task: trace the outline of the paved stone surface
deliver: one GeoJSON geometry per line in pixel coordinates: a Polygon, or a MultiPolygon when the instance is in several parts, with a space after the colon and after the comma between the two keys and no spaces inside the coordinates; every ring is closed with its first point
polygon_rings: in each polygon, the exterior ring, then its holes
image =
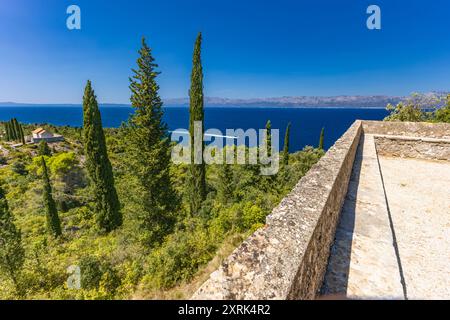
{"type": "Polygon", "coordinates": [[[407,291],[408,299],[450,299],[450,161],[437,161],[380,157],[380,161],[390,210],[396,235],[407,291]]]}
{"type": "Polygon", "coordinates": [[[333,245],[322,290],[323,295],[338,295],[350,298],[371,299],[450,299],[450,293],[450,162],[418,159],[380,156],[378,164],[373,135],[367,134],[362,137],[354,164],[351,180],[333,245]]]}
{"type": "Polygon", "coordinates": [[[335,242],[332,249],[322,291],[322,295],[337,295],[350,298],[377,299],[403,299],[404,297],[398,264],[393,244],[393,240],[381,177],[379,171],[373,135],[366,135],[361,139],[355,161],[347,195],[342,211],[339,225],[336,234],[335,242]]]}

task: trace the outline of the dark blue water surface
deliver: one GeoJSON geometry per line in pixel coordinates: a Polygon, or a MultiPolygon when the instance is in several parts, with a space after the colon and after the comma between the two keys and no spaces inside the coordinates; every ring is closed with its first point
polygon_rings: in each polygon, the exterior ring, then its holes
{"type": "MultiPolygon", "coordinates": [[[[250,128],[259,129],[264,128],[267,120],[271,121],[273,129],[280,129],[280,146],[282,143],[286,126],[291,121],[290,152],[302,149],[306,145],[317,145],[321,129],[325,127],[325,136],[324,143],[326,148],[330,147],[346,130],[356,119],[371,120],[382,120],[387,114],[386,109],[340,108],[306,108],[284,107],[240,107],[210,106],[205,109],[205,129],[212,128],[217,128],[225,134],[225,129],[236,129],[241,128],[245,130],[250,128]]],[[[82,126],[82,106],[62,106],[36,105],[34,106],[0,106],[0,121],[8,120],[14,117],[25,123],[47,123],[57,125],[82,126]]],[[[118,127],[134,111],[128,106],[106,106],[101,108],[103,127],[118,127]]],[[[165,114],[164,118],[168,125],[170,130],[188,128],[189,122],[188,106],[168,106],[164,108],[165,114]]]]}

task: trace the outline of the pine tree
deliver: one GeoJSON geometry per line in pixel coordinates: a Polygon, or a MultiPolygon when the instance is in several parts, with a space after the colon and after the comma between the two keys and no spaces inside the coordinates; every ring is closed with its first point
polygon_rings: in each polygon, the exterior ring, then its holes
{"type": "Polygon", "coordinates": [[[41,156],[51,156],[51,152],[50,148],[45,140],[41,140],[38,146],[38,155],[41,156]]]}
{"type": "Polygon", "coordinates": [[[204,144],[203,140],[204,120],[204,107],[203,84],[203,73],[201,59],[201,48],[202,36],[199,32],[195,43],[193,57],[193,66],[191,76],[191,85],[189,93],[190,99],[190,125],[189,129],[191,142],[191,162],[189,172],[188,193],[190,205],[190,210],[191,214],[197,213],[206,197],[206,170],[203,158],[204,144]],[[194,143],[194,122],[200,122],[202,127],[201,137],[201,163],[199,164],[194,161],[195,154],[194,143]]]}
{"type": "Polygon", "coordinates": [[[289,145],[290,131],[291,123],[289,122],[286,128],[283,151],[282,160],[283,165],[285,165],[285,166],[289,164],[289,145]]]}
{"type": "Polygon", "coordinates": [[[25,260],[25,252],[22,245],[21,232],[15,226],[12,215],[10,213],[3,189],[0,186],[0,271],[8,276],[14,284],[17,294],[22,295],[23,293],[19,281],[19,276],[25,260]]]}
{"type": "Polygon", "coordinates": [[[324,146],[324,128],[322,128],[320,135],[319,144],[318,148],[321,150],[323,150],[324,146]]]}
{"type": "Polygon", "coordinates": [[[146,242],[154,244],[162,240],[163,236],[171,230],[174,224],[173,213],[178,204],[178,198],[174,190],[170,175],[170,143],[167,124],[163,120],[163,103],[159,95],[159,86],[156,81],[156,77],[161,73],[157,71],[158,66],[144,37],[137,61],[137,69],[133,69],[134,76],[130,78],[131,104],[135,111],[128,121],[128,131],[127,138],[130,168],[137,177],[142,191],[144,210],[142,217],[142,226],[147,232],[146,242]]]}
{"type": "Polygon", "coordinates": [[[101,121],[101,117],[95,95],[89,80],[85,89],[83,100],[83,118],[84,122],[83,126],[85,154],[86,156],[86,167],[90,178],[93,184],[93,193],[95,201],[95,208],[97,224],[100,230],[107,232],[111,231],[122,225],[122,216],[120,210],[120,205],[114,183],[112,167],[107,154],[106,143],[101,121]]]}
{"type": "Polygon", "coordinates": [[[43,200],[46,211],[47,229],[50,234],[55,237],[59,237],[62,233],[60,220],[58,214],[56,204],[53,198],[52,193],[52,189],[45,160],[44,157],[41,157],[42,172],[43,186],[43,200]]]}

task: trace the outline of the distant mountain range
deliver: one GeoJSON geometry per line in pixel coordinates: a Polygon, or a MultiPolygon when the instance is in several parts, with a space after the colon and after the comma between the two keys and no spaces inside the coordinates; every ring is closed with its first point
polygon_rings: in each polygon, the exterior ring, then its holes
{"type": "MultiPolygon", "coordinates": [[[[262,106],[273,107],[277,106],[282,107],[348,107],[371,108],[384,108],[389,104],[395,104],[413,98],[410,96],[397,96],[375,95],[366,96],[356,95],[341,95],[337,96],[291,96],[268,98],[242,99],[235,99],[212,97],[205,97],[205,105],[230,106],[262,106]]],[[[450,92],[436,92],[423,93],[413,99],[420,100],[420,105],[424,106],[433,106],[436,99],[440,99],[447,96],[450,92]]],[[[178,99],[166,99],[164,103],[177,105],[184,104],[189,104],[189,98],[180,98],[178,99]]]]}
{"type": "MultiPolygon", "coordinates": [[[[341,95],[337,96],[293,96],[266,98],[242,99],[234,99],[214,97],[205,97],[205,106],[235,106],[233,107],[248,106],[275,107],[347,107],[370,108],[385,108],[387,104],[396,104],[411,97],[399,96],[373,95],[368,96],[352,95],[341,95]]],[[[434,99],[444,97],[450,92],[431,92],[421,95],[419,98],[423,105],[433,105],[434,99]]],[[[164,102],[167,105],[189,105],[189,98],[177,98],[175,99],[165,99],[164,102]]],[[[34,104],[7,102],[0,102],[0,106],[33,106],[34,104]]],[[[100,105],[105,107],[112,106],[130,106],[126,104],[104,103],[100,105]]],[[[76,104],[46,104],[44,105],[67,106],[72,106],[76,104]]]]}
{"type": "MultiPolygon", "coordinates": [[[[263,106],[272,107],[276,106],[283,107],[350,107],[373,108],[383,108],[389,103],[393,104],[401,101],[405,97],[395,96],[384,96],[380,95],[374,96],[349,96],[344,95],[340,96],[332,96],[328,97],[312,96],[292,96],[268,98],[242,99],[235,99],[212,97],[205,97],[205,105],[234,106],[263,106]]],[[[178,99],[169,99],[165,100],[165,104],[188,104],[189,102],[188,98],[180,98],[178,99]]]]}

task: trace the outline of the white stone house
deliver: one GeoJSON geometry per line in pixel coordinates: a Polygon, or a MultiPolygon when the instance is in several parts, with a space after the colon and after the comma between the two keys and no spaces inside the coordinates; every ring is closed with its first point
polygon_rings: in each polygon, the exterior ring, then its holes
{"type": "Polygon", "coordinates": [[[36,130],[32,131],[32,142],[37,143],[38,143],[43,140],[44,140],[48,142],[54,142],[63,141],[64,137],[61,135],[54,134],[42,128],[37,128],[36,130]]]}

